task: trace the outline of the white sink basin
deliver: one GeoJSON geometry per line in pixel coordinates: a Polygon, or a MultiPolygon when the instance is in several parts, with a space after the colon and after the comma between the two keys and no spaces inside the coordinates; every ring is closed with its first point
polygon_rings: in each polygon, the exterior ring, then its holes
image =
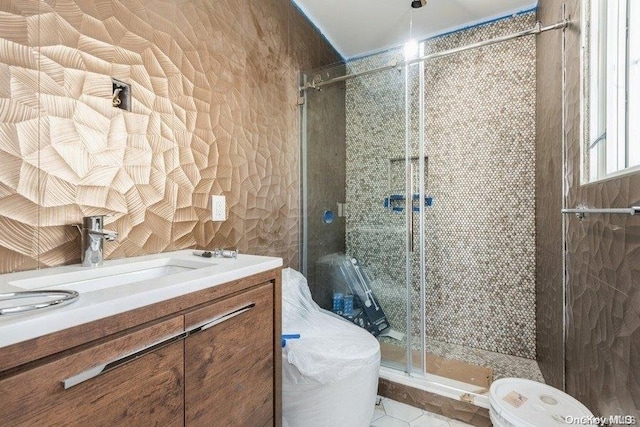
{"type": "Polygon", "coordinates": [[[174,258],[166,258],[95,268],[88,268],[78,271],[47,275],[39,277],[9,281],[8,284],[26,290],[49,289],[55,290],[59,289],[74,290],[81,293],[85,293],[137,282],[164,277],[215,265],[209,262],[205,262],[174,258]]]}
{"type": "Polygon", "coordinates": [[[52,290],[77,291],[80,295],[73,303],[55,309],[39,310],[12,315],[0,315],[0,352],[5,347],[52,333],[173,299],[274,269],[282,267],[282,259],[278,258],[241,254],[236,258],[205,258],[194,256],[192,248],[178,251],[105,261],[103,266],[94,268],[71,265],[4,274],[0,274],[0,294],[27,291],[52,290]]]}

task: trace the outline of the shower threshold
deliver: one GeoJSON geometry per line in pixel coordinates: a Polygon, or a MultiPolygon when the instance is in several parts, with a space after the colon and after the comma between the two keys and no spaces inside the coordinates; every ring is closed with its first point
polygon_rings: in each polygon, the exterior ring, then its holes
{"type": "MultiPolygon", "coordinates": [[[[427,339],[427,373],[407,373],[397,368],[403,366],[402,362],[406,357],[406,347],[391,344],[391,341],[383,338],[381,344],[383,363],[380,369],[379,393],[386,397],[442,415],[479,426],[491,426],[488,413],[489,403],[489,387],[493,380],[505,377],[525,378],[545,383],[536,361],[529,359],[438,341],[431,338],[427,339]]],[[[421,366],[420,352],[414,349],[412,353],[414,366],[421,366]]]]}
{"type": "MultiPolygon", "coordinates": [[[[489,405],[488,388],[474,385],[431,374],[410,374],[388,367],[382,366],[380,369],[380,379],[393,383],[431,393],[451,399],[464,402],[469,403],[482,408],[488,409],[489,405]]],[[[393,398],[391,395],[387,397],[393,398]]]]}
{"type": "MultiPolygon", "coordinates": [[[[489,367],[482,365],[469,363],[464,361],[437,355],[428,350],[426,357],[426,372],[433,375],[450,379],[476,386],[485,388],[489,388],[493,380],[493,370],[489,367]]],[[[401,347],[382,342],[380,344],[383,362],[391,362],[389,367],[398,366],[402,366],[402,363],[406,357],[406,350],[401,347]]],[[[414,368],[422,365],[420,351],[412,350],[412,361],[414,368]]]]}
{"type": "MultiPolygon", "coordinates": [[[[523,378],[544,383],[544,378],[541,373],[536,360],[440,341],[432,338],[427,338],[427,373],[433,374],[473,385],[489,387],[494,380],[510,377],[523,378]]],[[[388,362],[393,366],[404,366],[406,355],[406,341],[397,342],[384,338],[380,339],[382,360],[388,362]]],[[[421,360],[419,349],[413,348],[413,366],[421,366],[421,360]]]]}

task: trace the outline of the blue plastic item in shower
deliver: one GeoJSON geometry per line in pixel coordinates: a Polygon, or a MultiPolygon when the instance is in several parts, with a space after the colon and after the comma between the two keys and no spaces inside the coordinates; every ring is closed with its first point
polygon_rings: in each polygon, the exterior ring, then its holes
{"type": "Polygon", "coordinates": [[[281,346],[284,348],[286,345],[286,340],[289,339],[298,339],[300,338],[300,334],[285,334],[281,335],[281,346]]]}
{"type": "Polygon", "coordinates": [[[333,223],[334,219],[334,212],[331,210],[325,210],[323,213],[323,218],[322,216],[323,221],[325,224],[329,224],[333,223]]]}
{"type": "MultiPolygon", "coordinates": [[[[405,196],[403,195],[393,194],[383,200],[383,206],[385,209],[389,209],[393,212],[404,212],[405,196]]],[[[419,203],[416,205],[415,201],[419,201],[420,197],[419,194],[413,194],[412,199],[414,202],[413,208],[413,212],[419,212],[420,208],[419,203]]],[[[429,207],[433,205],[433,197],[424,197],[424,206],[429,207]]]]}

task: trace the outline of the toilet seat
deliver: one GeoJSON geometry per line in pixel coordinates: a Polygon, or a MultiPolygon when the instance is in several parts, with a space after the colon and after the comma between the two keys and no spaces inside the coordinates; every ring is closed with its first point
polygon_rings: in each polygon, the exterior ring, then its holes
{"type": "Polygon", "coordinates": [[[490,417],[495,427],[538,427],[567,426],[570,419],[577,420],[583,417],[593,417],[592,413],[581,403],[571,396],[551,386],[527,379],[515,378],[503,378],[493,382],[490,388],[489,398],[490,402],[490,417]]]}

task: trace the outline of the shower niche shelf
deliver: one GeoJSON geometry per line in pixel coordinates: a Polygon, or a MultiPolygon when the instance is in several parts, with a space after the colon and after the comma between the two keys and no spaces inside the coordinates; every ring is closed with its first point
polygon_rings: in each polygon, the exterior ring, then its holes
{"type": "MultiPolygon", "coordinates": [[[[404,211],[406,206],[406,199],[405,195],[393,194],[383,200],[383,207],[391,211],[400,213],[404,211]]],[[[412,208],[413,212],[420,212],[421,205],[420,200],[420,194],[413,194],[412,199],[413,199],[412,208]]],[[[433,203],[433,198],[425,195],[423,207],[431,207],[433,203]]]]}
{"type": "MultiPolygon", "coordinates": [[[[411,188],[416,189],[420,188],[420,179],[419,156],[413,156],[409,157],[401,157],[389,158],[387,162],[387,192],[388,196],[383,199],[383,207],[389,211],[399,213],[403,212],[407,208],[405,189],[407,176],[411,176],[411,188]]],[[[419,193],[412,193],[412,212],[420,212],[421,206],[430,207],[433,203],[433,198],[429,196],[424,196],[422,201],[419,193]]],[[[424,156],[424,188],[426,188],[428,157],[424,156]]]]}

